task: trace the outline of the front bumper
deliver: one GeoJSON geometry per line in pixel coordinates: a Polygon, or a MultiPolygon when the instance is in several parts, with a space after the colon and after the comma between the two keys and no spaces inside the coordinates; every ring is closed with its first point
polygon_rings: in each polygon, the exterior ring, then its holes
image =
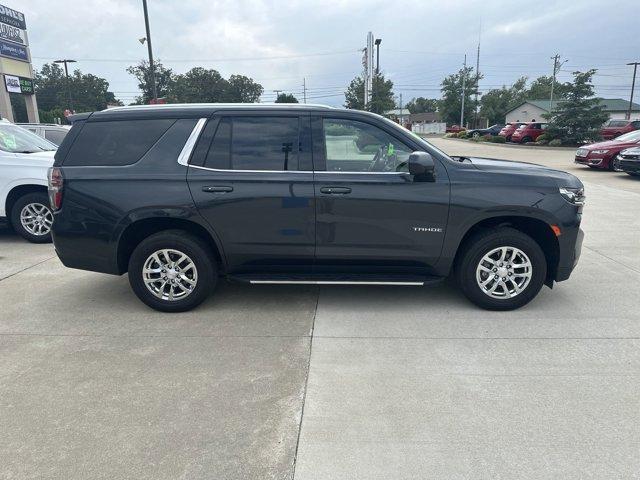
{"type": "Polygon", "coordinates": [[[581,255],[582,246],[584,237],[584,233],[581,228],[578,228],[575,233],[575,237],[569,238],[565,237],[563,240],[561,235],[559,239],[560,245],[560,256],[557,270],[555,278],[556,282],[567,280],[570,276],[573,270],[577,264],[581,255]]]}
{"type": "Polygon", "coordinates": [[[601,168],[607,168],[609,163],[605,157],[587,157],[575,156],[574,162],[578,164],[594,167],[601,168]]]}
{"type": "Polygon", "coordinates": [[[614,161],[614,170],[629,173],[640,174],[640,159],[625,159],[618,155],[614,161]]]}

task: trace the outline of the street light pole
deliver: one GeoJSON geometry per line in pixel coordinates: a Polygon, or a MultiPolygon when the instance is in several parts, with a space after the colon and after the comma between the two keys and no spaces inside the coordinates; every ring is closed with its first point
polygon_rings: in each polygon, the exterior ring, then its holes
{"type": "Polygon", "coordinates": [[[157,91],[155,73],[155,69],[153,57],[152,46],[148,14],[147,2],[146,0],[142,0],[143,6],[144,15],[146,32],[146,37],[148,50],[149,62],[149,66],[151,74],[152,86],[152,92],[154,101],[157,101],[157,91]]]}
{"type": "Polygon", "coordinates": [[[76,63],[76,61],[72,59],[62,59],[60,60],[55,60],[54,63],[59,64],[64,64],[64,68],[65,72],[67,94],[69,105],[69,110],[73,113],[73,104],[71,91],[70,84],[68,69],[68,63],[76,63]]]}
{"type": "Polygon", "coordinates": [[[376,53],[376,74],[380,74],[380,68],[379,70],[380,62],[379,64],[380,59],[379,55],[380,49],[380,45],[383,39],[379,38],[375,39],[376,53]]]}
{"type": "Polygon", "coordinates": [[[640,63],[640,62],[633,62],[631,63],[626,64],[628,65],[632,65],[634,66],[634,70],[632,84],[631,92],[628,111],[627,114],[627,119],[630,120],[633,106],[633,102],[635,85],[636,77],[637,67],[640,63]]]}

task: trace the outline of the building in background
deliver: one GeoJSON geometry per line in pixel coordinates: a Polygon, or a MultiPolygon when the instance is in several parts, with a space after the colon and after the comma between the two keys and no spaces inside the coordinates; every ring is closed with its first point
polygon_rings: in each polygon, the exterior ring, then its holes
{"type": "MultiPolygon", "coordinates": [[[[546,118],[542,116],[549,113],[549,99],[545,100],[527,100],[511,110],[506,114],[505,123],[513,122],[544,121],[546,118]]],[[[610,119],[617,120],[625,120],[629,107],[629,101],[622,99],[608,99],[600,98],[600,104],[604,107],[604,111],[609,114],[610,119]]],[[[631,114],[631,120],[640,119],[640,105],[633,103],[631,114]]],[[[553,109],[563,100],[558,101],[553,100],[553,109]]]]}
{"type": "Polygon", "coordinates": [[[2,80],[0,87],[0,116],[11,121],[15,120],[11,102],[11,94],[18,96],[18,100],[25,103],[29,123],[39,123],[39,118],[33,80],[33,70],[24,14],[0,4],[0,76],[2,80]]]}

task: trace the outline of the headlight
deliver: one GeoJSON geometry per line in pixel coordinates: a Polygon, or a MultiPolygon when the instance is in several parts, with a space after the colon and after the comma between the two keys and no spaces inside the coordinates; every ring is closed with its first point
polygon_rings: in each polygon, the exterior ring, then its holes
{"type": "Polygon", "coordinates": [[[610,151],[605,149],[606,150],[594,150],[593,149],[592,154],[600,155],[608,153],[610,151]]]}
{"type": "Polygon", "coordinates": [[[559,187],[559,193],[570,203],[577,205],[584,205],[585,199],[584,188],[559,187]]]}
{"type": "Polygon", "coordinates": [[[640,156],[640,147],[633,147],[623,150],[620,154],[623,156],[640,156]]]}

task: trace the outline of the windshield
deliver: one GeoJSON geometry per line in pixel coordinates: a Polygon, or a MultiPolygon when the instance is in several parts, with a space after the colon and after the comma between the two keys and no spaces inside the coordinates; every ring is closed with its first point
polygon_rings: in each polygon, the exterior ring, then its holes
{"type": "Polygon", "coordinates": [[[610,121],[604,126],[608,128],[625,127],[629,122],[622,120],[613,120],[611,121],[610,121]]]}
{"type": "Polygon", "coordinates": [[[617,142],[639,142],[640,140],[640,130],[636,130],[622,135],[614,139],[617,142]]]}
{"type": "Polygon", "coordinates": [[[23,128],[12,124],[0,124],[0,150],[11,153],[33,153],[45,151],[55,151],[57,147],[50,142],[23,128]]]}

